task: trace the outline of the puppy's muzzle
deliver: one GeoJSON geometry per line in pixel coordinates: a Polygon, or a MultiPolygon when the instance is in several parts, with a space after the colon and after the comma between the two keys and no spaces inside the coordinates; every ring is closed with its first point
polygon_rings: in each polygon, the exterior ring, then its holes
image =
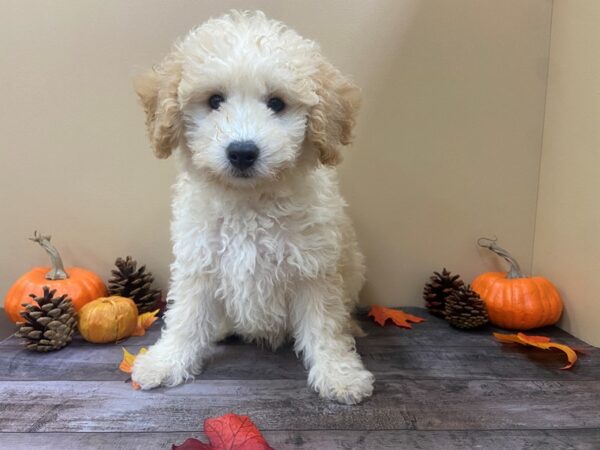
{"type": "Polygon", "coordinates": [[[227,157],[231,165],[240,171],[244,171],[252,167],[258,158],[259,153],[259,149],[253,141],[236,141],[229,144],[226,149],[227,157]]]}

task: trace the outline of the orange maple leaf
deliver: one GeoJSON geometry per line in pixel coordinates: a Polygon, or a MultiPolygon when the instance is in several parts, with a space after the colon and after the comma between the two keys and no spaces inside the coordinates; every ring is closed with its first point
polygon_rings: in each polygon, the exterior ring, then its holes
{"type": "Polygon", "coordinates": [[[566,345],[551,342],[551,339],[545,336],[529,336],[523,333],[509,334],[493,333],[494,337],[501,342],[506,343],[518,343],[518,344],[531,346],[546,350],[554,348],[563,351],[566,355],[568,360],[568,364],[561,368],[562,370],[569,369],[574,365],[578,358],[576,352],[570,347],[566,345]]]}
{"type": "MultiPolygon", "coordinates": [[[[134,363],[137,356],[143,354],[147,351],[148,348],[142,347],[139,352],[135,355],[127,351],[127,349],[123,347],[123,358],[119,365],[119,369],[123,372],[130,374],[132,373],[134,363]]],[[[135,390],[140,389],[140,385],[132,380],[132,386],[135,390]]]]}
{"type": "Polygon", "coordinates": [[[383,327],[388,319],[391,319],[396,326],[410,329],[412,328],[409,322],[414,323],[419,323],[424,321],[425,319],[404,312],[399,310],[373,305],[368,314],[369,317],[373,317],[376,323],[383,327]]]}
{"type": "Polygon", "coordinates": [[[132,336],[143,336],[148,328],[158,319],[157,315],[160,309],[156,309],[155,311],[144,313],[138,316],[138,319],[136,328],[132,334],[132,336]]]}

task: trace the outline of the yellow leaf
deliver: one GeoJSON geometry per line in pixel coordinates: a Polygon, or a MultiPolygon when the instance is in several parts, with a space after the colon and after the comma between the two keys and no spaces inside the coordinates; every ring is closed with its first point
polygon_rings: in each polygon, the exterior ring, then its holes
{"type": "Polygon", "coordinates": [[[509,334],[493,333],[494,337],[501,342],[508,343],[518,343],[522,345],[526,345],[535,347],[546,350],[554,348],[559,350],[565,353],[568,360],[568,364],[561,368],[562,370],[569,369],[577,362],[577,355],[575,351],[567,345],[562,344],[552,343],[550,338],[543,336],[529,336],[523,333],[509,334]]]}
{"type": "Polygon", "coordinates": [[[425,319],[409,314],[402,312],[404,311],[373,305],[368,314],[369,317],[373,317],[376,323],[383,327],[388,319],[391,319],[396,326],[406,328],[412,328],[409,322],[416,323],[423,322],[425,319]]]}
{"type": "Polygon", "coordinates": [[[119,365],[119,369],[123,372],[131,374],[136,357],[137,356],[143,354],[148,350],[144,347],[140,349],[140,351],[135,355],[131,353],[125,348],[123,346],[123,358],[119,365]]]}
{"type": "Polygon", "coordinates": [[[138,316],[137,326],[132,335],[133,336],[143,336],[148,328],[158,319],[157,315],[160,309],[156,309],[155,311],[144,313],[138,316]]]}

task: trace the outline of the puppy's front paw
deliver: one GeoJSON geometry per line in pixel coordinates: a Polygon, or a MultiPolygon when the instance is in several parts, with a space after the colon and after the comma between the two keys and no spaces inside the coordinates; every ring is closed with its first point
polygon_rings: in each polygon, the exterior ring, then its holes
{"type": "Polygon", "coordinates": [[[374,377],[371,372],[361,367],[355,367],[349,368],[343,363],[337,366],[331,366],[327,368],[312,367],[309,377],[311,384],[321,397],[336,401],[343,404],[352,405],[360,403],[362,400],[372,395],[373,389],[374,377]]]}
{"type": "Polygon", "coordinates": [[[152,389],[161,385],[174,386],[182,383],[189,377],[189,373],[183,371],[176,366],[170,366],[149,352],[136,357],[132,373],[132,380],[140,385],[141,388],[145,390],[152,389]]]}

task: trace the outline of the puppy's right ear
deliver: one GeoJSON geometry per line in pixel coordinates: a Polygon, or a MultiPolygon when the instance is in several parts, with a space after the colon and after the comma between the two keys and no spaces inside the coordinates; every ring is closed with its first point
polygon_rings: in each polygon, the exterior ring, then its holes
{"type": "Polygon", "coordinates": [[[177,91],[181,77],[181,65],[173,58],[168,57],[163,63],[135,79],[134,85],[145,111],[147,131],[154,150],[154,154],[159,158],[167,158],[180,143],[182,128],[181,111],[179,105],[177,91]]]}

